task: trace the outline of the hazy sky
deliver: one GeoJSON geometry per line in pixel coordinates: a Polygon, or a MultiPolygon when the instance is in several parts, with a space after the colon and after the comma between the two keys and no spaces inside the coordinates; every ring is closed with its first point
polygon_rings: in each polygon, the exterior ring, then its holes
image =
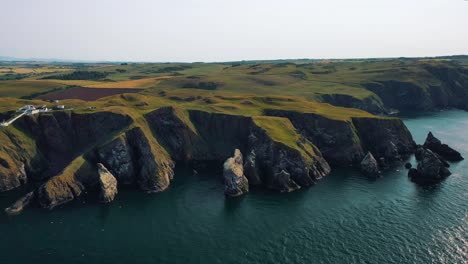
{"type": "Polygon", "coordinates": [[[52,58],[90,60],[173,61],[222,61],[250,59],[384,57],[468,54],[468,1],[464,0],[233,0],[164,0],[0,0],[0,56],[10,56],[26,58],[52,58]]]}

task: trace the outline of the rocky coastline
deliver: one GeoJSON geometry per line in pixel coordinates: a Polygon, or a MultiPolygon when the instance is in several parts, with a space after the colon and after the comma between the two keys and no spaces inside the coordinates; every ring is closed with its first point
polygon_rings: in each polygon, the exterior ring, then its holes
{"type": "MultiPolygon", "coordinates": [[[[224,166],[223,178],[226,184],[226,196],[237,196],[247,194],[250,186],[258,186],[280,192],[289,192],[312,186],[330,173],[332,167],[349,166],[362,169],[364,174],[377,179],[380,175],[380,168],[394,161],[401,160],[417,151],[418,147],[403,122],[396,118],[370,117],[355,117],[345,120],[333,119],[311,113],[269,109],[260,117],[181,109],[174,107],[162,107],[147,113],[141,118],[115,112],[71,113],[58,112],[26,117],[19,121],[15,128],[7,131],[11,147],[0,159],[0,191],[7,191],[21,186],[30,181],[43,183],[5,211],[14,215],[30,204],[50,209],[71,201],[91,190],[98,190],[100,202],[111,202],[117,194],[118,185],[132,185],[141,190],[148,193],[165,191],[174,176],[175,163],[201,164],[215,161],[224,166]],[[27,141],[17,136],[18,132],[27,135],[27,141]]],[[[443,147],[441,148],[453,158],[457,155],[443,147]]],[[[424,170],[418,166],[418,174],[424,170]]]]}

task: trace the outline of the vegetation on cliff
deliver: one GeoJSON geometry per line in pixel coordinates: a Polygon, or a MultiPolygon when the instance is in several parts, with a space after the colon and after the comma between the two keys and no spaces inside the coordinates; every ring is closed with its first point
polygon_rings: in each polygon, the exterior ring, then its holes
{"type": "MultiPolygon", "coordinates": [[[[214,161],[221,164],[237,149],[246,155],[246,176],[251,183],[282,192],[310,186],[330,172],[330,166],[359,166],[366,153],[370,152],[378,163],[386,163],[414,152],[416,146],[410,133],[400,119],[378,116],[368,112],[385,112],[387,107],[406,109],[406,106],[392,104],[400,100],[391,91],[395,81],[413,83],[408,86],[398,86],[397,96],[403,96],[408,90],[429,93],[432,101],[424,101],[430,106],[437,97],[434,91],[444,91],[447,104],[433,104],[441,107],[452,105],[448,99],[452,95],[463,99],[466,71],[463,62],[439,60],[386,60],[378,61],[367,60],[363,61],[310,61],[298,63],[269,62],[263,63],[218,64],[167,64],[87,65],[92,71],[106,73],[106,81],[58,80],[51,71],[40,75],[45,81],[33,76],[27,81],[35,83],[48,82],[86,86],[92,86],[97,89],[116,88],[123,84],[144,89],[136,93],[126,93],[109,96],[94,101],[62,100],[69,110],[52,112],[23,117],[11,126],[0,130],[0,191],[10,190],[31,181],[40,183],[33,196],[42,207],[51,208],[77,198],[86,188],[97,188],[99,180],[96,165],[101,162],[116,179],[119,184],[129,184],[147,192],[161,192],[169,186],[174,174],[173,169],[176,162],[195,164],[214,161]]],[[[0,98],[0,111],[5,119],[21,106],[28,104],[40,105],[49,103],[39,100],[0,98]]],[[[459,102],[452,106],[463,107],[459,102]]]]}

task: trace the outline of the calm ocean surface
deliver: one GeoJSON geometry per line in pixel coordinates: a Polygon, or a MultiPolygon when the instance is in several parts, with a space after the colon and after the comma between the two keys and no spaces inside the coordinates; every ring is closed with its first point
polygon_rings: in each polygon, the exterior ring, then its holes
{"type": "MultiPolygon", "coordinates": [[[[402,163],[386,171],[383,178],[371,181],[352,170],[336,170],[314,187],[289,194],[279,194],[257,189],[239,199],[224,199],[223,184],[215,173],[193,176],[190,169],[179,166],[170,188],[163,193],[150,195],[133,190],[120,189],[116,199],[111,205],[105,206],[90,200],[80,200],[52,211],[30,208],[20,215],[12,217],[0,214],[0,263],[248,263],[468,263],[468,161],[462,161],[451,165],[452,175],[439,185],[429,188],[422,188],[409,181],[402,163]]],[[[439,138],[461,152],[468,159],[468,111],[445,111],[404,118],[417,143],[422,144],[429,129],[439,138]]],[[[0,194],[0,207],[5,208],[18,198],[19,194],[15,191],[0,194]]]]}

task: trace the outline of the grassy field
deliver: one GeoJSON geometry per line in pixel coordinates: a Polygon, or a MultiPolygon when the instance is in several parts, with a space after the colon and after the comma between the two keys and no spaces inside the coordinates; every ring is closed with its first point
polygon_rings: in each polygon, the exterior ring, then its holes
{"type": "Polygon", "coordinates": [[[324,95],[345,95],[360,101],[367,100],[380,100],[375,94],[366,88],[368,84],[393,80],[415,84],[422,89],[439,86],[441,81],[428,72],[427,68],[435,66],[468,69],[468,59],[464,56],[449,58],[403,59],[308,60],[281,61],[212,63],[130,63],[114,64],[108,63],[90,64],[80,63],[46,64],[22,63],[0,64],[0,74],[12,70],[19,75],[18,80],[0,80],[0,97],[33,98],[64,88],[72,86],[105,89],[134,88],[143,89],[140,93],[149,96],[161,97],[162,94],[167,94],[167,98],[177,104],[183,103],[198,108],[207,108],[220,111],[251,112],[250,108],[261,106],[263,99],[255,99],[255,95],[263,97],[281,97],[300,98],[309,101],[321,101],[324,95]],[[197,97],[203,97],[205,101],[201,102],[197,97]],[[73,75],[77,72],[86,74],[73,75]]]}
{"type": "Polygon", "coordinates": [[[19,98],[36,94],[51,92],[57,89],[65,88],[66,85],[50,81],[23,80],[18,80],[14,81],[0,81],[0,97],[14,97],[19,98]]]}

